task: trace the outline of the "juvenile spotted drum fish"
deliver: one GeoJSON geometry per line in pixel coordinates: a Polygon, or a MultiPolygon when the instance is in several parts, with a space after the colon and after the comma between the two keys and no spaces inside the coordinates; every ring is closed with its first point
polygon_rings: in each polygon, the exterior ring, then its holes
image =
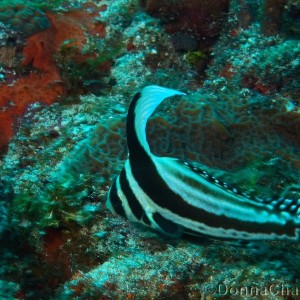
{"type": "Polygon", "coordinates": [[[108,208],[123,217],[135,222],[139,222],[170,237],[178,237],[184,234],[204,236],[219,239],[258,240],[299,240],[300,216],[300,200],[280,198],[275,200],[268,199],[259,201],[239,193],[234,189],[230,189],[223,183],[190,164],[171,157],[158,157],[151,152],[146,135],[146,126],[149,118],[160,103],[166,98],[177,95],[185,95],[179,91],[158,86],[147,86],[134,96],[128,111],[126,127],[128,148],[129,152],[128,158],[121,172],[109,190],[106,202],[108,208]]]}

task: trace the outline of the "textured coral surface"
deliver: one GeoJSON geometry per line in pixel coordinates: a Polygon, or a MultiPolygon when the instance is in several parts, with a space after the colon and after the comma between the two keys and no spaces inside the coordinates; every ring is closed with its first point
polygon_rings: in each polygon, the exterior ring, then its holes
{"type": "Polygon", "coordinates": [[[49,21],[45,13],[41,10],[37,8],[30,6],[30,2],[25,3],[14,1],[8,2],[2,1],[0,8],[0,21],[25,36],[28,36],[48,28],[50,25],[49,21]]]}
{"type": "Polygon", "coordinates": [[[106,192],[122,168],[127,155],[125,124],[127,110],[133,95],[145,85],[156,84],[181,90],[189,94],[179,99],[167,99],[157,110],[148,122],[147,135],[151,149],[157,155],[177,157],[198,165],[221,180],[251,195],[276,198],[280,196],[300,198],[300,155],[299,32],[296,27],[297,0],[284,1],[284,10],[278,19],[272,21],[269,32],[264,21],[278,14],[277,1],[209,1],[197,22],[215,38],[203,47],[200,39],[206,35],[188,22],[204,5],[198,1],[101,1],[55,1],[51,10],[43,8],[51,27],[25,38],[6,42],[8,37],[16,37],[18,28],[13,29],[6,25],[0,38],[1,45],[0,58],[0,145],[8,148],[0,163],[0,299],[280,299],[298,299],[300,291],[299,269],[300,265],[299,243],[275,242],[240,245],[202,239],[168,240],[151,231],[109,213],[104,205],[106,192]],[[174,35],[190,45],[180,49],[174,35]],[[217,10],[213,17],[207,17],[208,12],[217,10]],[[194,35],[199,44],[193,49],[194,35]],[[192,39],[178,34],[189,33],[192,39]],[[214,36],[216,28],[220,38],[214,36]]]}

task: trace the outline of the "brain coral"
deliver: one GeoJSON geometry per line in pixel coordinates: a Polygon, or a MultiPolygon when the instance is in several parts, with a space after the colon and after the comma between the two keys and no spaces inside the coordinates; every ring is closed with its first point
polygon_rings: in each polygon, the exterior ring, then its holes
{"type": "Polygon", "coordinates": [[[228,180],[235,184],[244,186],[248,191],[252,189],[259,193],[263,192],[267,195],[269,193],[274,196],[281,193],[283,186],[298,182],[299,172],[299,157],[300,141],[298,133],[300,126],[299,113],[287,110],[287,104],[286,100],[269,96],[265,96],[255,93],[245,96],[238,95],[237,91],[225,90],[214,95],[204,88],[199,93],[189,96],[188,101],[183,100],[171,108],[166,104],[164,111],[159,112],[148,126],[148,135],[152,151],[158,154],[178,157],[184,160],[196,161],[212,168],[236,173],[235,178],[230,174],[228,180]],[[272,174],[277,173],[276,179],[272,174]]]}
{"type": "MultiPolygon", "coordinates": [[[[298,133],[300,126],[300,121],[298,113],[287,110],[285,100],[255,93],[245,96],[238,96],[237,92],[229,90],[212,95],[210,90],[203,88],[200,92],[183,99],[178,104],[167,100],[150,121],[147,128],[148,139],[152,150],[155,154],[163,156],[171,156],[205,165],[213,172],[219,172],[221,176],[225,176],[226,181],[242,186],[248,191],[254,190],[258,193],[262,192],[277,195],[283,192],[283,187],[297,182],[299,175],[299,159],[300,139],[298,133]],[[276,179],[271,175],[276,172],[276,179]],[[227,171],[223,174],[220,170],[227,171]]],[[[117,119],[111,119],[108,124],[102,124],[85,140],[80,144],[66,160],[60,177],[67,187],[72,187],[74,182],[78,181],[78,174],[88,173],[93,176],[101,175],[101,182],[106,188],[119,171],[126,157],[125,124],[125,117],[117,119]]]]}

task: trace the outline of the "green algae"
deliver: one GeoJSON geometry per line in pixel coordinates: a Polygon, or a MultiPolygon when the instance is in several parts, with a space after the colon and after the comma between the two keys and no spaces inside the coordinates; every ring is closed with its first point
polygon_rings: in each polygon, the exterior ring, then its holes
{"type": "Polygon", "coordinates": [[[78,46],[74,45],[75,39],[70,39],[66,40],[61,44],[59,52],[56,56],[57,65],[60,68],[61,74],[67,88],[67,93],[75,99],[75,95],[91,92],[96,95],[101,95],[105,89],[111,89],[114,84],[114,79],[110,75],[110,68],[114,61],[124,50],[124,41],[119,37],[114,37],[111,41],[105,42],[101,39],[94,37],[89,37],[82,50],[78,46]],[[79,56],[84,58],[78,61],[78,56],[79,56]]]}
{"type": "Polygon", "coordinates": [[[207,59],[207,55],[202,51],[196,51],[194,52],[190,51],[185,54],[185,58],[189,64],[196,65],[200,63],[198,62],[204,59],[206,60],[207,59]]]}

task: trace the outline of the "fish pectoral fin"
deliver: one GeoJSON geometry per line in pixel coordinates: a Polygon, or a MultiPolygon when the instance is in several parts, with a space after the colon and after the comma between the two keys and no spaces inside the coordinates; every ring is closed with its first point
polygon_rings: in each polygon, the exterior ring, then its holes
{"type": "Polygon", "coordinates": [[[159,213],[158,212],[154,212],[154,213],[147,214],[147,216],[151,223],[151,227],[156,230],[157,230],[164,235],[168,237],[176,238],[181,236],[183,232],[183,227],[167,219],[159,213]]]}
{"type": "Polygon", "coordinates": [[[269,248],[268,244],[264,241],[256,240],[238,240],[232,241],[234,240],[230,241],[226,241],[226,245],[227,244],[231,246],[247,250],[252,253],[254,254],[261,255],[265,254],[268,252],[269,248]]]}

